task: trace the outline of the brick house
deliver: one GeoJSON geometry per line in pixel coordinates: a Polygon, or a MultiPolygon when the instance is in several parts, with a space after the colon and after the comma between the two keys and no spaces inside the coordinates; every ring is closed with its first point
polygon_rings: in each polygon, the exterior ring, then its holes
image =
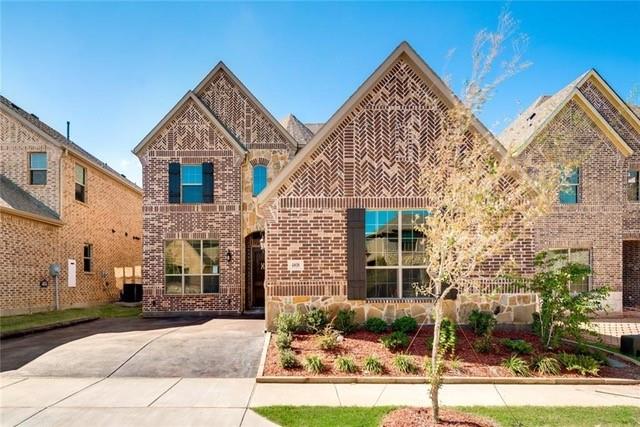
{"type": "MultiPolygon", "coordinates": [[[[430,301],[412,294],[408,284],[425,277],[418,261],[419,241],[412,224],[425,216],[425,197],[418,184],[420,161],[439,126],[426,104],[445,109],[458,101],[450,90],[407,43],[402,43],[324,125],[305,125],[292,115],[279,124],[224,65],[220,64],[164,118],[134,150],[144,167],[144,311],[149,314],[184,312],[238,313],[265,304],[268,325],[278,312],[322,306],[330,311],[353,307],[359,320],[378,315],[389,319],[407,313],[423,319],[430,311],[430,301]],[[195,171],[198,198],[190,200],[191,171],[195,171]],[[266,165],[267,180],[255,168],[266,165]]],[[[617,261],[595,261],[596,256],[613,256],[594,249],[601,242],[585,237],[574,245],[574,230],[565,229],[561,221],[566,209],[579,208],[558,206],[559,214],[545,221],[555,229],[541,229],[526,237],[506,257],[518,258],[526,271],[531,271],[533,255],[540,249],[589,249],[589,259],[595,270],[607,264],[612,268],[594,273],[589,287],[610,282],[619,293],[623,289],[623,240],[638,238],[633,224],[636,205],[626,199],[626,188],[632,186],[629,160],[640,147],[625,139],[628,150],[616,141],[609,143],[611,125],[589,126],[601,131],[620,163],[611,180],[618,184],[619,198],[619,230],[611,237],[618,240],[617,261]]],[[[530,322],[537,296],[502,288],[503,293],[462,295],[446,303],[447,314],[463,322],[474,307],[498,310],[500,322],[530,322]]],[[[474,129],[500,152],[507,153],[499,141],[476,119],[474,129]]],[[[624,277],[637,277],[634,246],[624,252],[629,272],[624,277]]],[[[622,109],[621,117],[631,122],[639,119],[619,99],[612,107],[622,109]]],[[[585,225],[602,228],[608,219],[584,215],[585,225]]],[[[582,205],[592,212],[596,208],[586,204],[587,180],[581,181],[582,205]]],[[[590,173],[608,174],[613,171],[602,166],[590,173]]],[[[614,295],[614,307],[621,309],[618,295],[614,295]]],[[[583,227],[579,230],[582,236],[591,232],[583,227]]],[[[629,287],[640,288],[631,278],[629,287]]],[[[534,127],[544,129],[545,120],[534,127]]]]}
{"type": "Polygon", "coordinates": [[[0,236],[0,263],[3,267],[0,276],[0,310],[2,315],[19,314],[52,309],[55,305],[55,284],[48,271],[50,263],[58,263],[61,267],[59,282],[59,304],[61,308],[93,305],[118,299],[123,282],[140,282],[142,249],[142,190],[123,176],[41,121],[36,116],[25,111],[4,97],[0,97],[0,236]]]}

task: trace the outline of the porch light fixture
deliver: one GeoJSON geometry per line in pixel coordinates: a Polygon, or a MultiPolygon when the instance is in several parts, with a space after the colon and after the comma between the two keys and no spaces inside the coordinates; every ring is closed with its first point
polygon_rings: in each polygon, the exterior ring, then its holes
{"type": "Polygon", "coordinates": [[[226,252],[226,257],[228,262],[231,262],[232,260],[232,253],[229,248],[226,252]]]}

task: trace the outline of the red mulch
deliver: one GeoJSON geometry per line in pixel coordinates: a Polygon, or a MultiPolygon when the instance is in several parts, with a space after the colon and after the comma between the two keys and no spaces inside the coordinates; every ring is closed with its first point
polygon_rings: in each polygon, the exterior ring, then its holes
{"type": "Polygon", "coordinates": [[[440,409],[440,423],[434,422],[430,408],[402,408],[393,411],[386,415],[381,424],[382,427],[425,427],[446,426],[469,427],[497,427],[495,422],[479,416],[451,410],[447,409],[440,409]]]}
{"type": "MultiPolygon", "coordinates": [[[[424,376],[423,365],[424,357],[432,355],[426,344],[427,339],[432,340],[432,326],[422,328],[414,339],[413,334],[409,337],[414,340],[405,353],[413,356],[419,371],[415,374],[403,374],[395,369],[392,360],[396,354],[384,348],[378,341],[382,335],[362,330],[348,334],[335,350],[327,351],[320,350],[316,335],[306,334],[295,334],[292,347],[300,363],[308,355],[319,355],[323,360],[326,369],[319,376],[358,376],[368,374],[364,372],[347,374],[334,369],[334,359],[339,356],[351,356],[361,370],[365,358],[370,355],[375,355],[382,361],[386,371],[383,375],[394,376],[424,376]]],[[[530,332],[494,331],[494,353],[476,353],[471,346],[478,337],[473,332],[465,328],[458,328],[456,352],[457,363],[452,362],[450,356],[446,362],[447,370],[445,375],[464,377],[472,376],[487,377],[503,377],[512,376],[510,372],[501,366],[502,361],[512,355],[510,351],[499,342],[504,338],[524,339],[534,346],[534,353],[546,353],[537,336],[530,332]]],[[[264,376],[304,376],[315,375],[308,372],[301,366],[291,369],[283,369],[279,362],[278,351],[275,345],[275,335],[273,333],[265,363],[264,376]]],[[[640,379],[640,367],[628,364],[624,369],[603,366],[600,371],[600,377],[640,379]]],[[[577,373],[564,371],[557,377],[580,377],[577,373]]],[[[520,355],[529,361],[533,355],[520,355]]],[[[558,350],[571,351],[569,347],[558,350]]],[[[531,376],[541,376],[533,371],[531,376]]]]}

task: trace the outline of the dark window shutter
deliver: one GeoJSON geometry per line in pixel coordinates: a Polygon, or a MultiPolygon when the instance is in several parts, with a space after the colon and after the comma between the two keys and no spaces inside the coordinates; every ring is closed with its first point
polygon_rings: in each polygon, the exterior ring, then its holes
{"type": "Polygon", "coordinates": [[[169,163],[169,203],[180,203],[180,163],[169,163]]]}
{"type": "Polygon", "coordinates": [[[349,300],[362,300],[366,298],[366,253],[364,224],[365,218],[365,209],[347,209],[347,296],[349,300]]]}
{"type": "Polygon", "coordinates": [[[214,168],[213,163],[208,162],[202,164],[202,176],[203,190],[203,203],[213,203],[213,197],[214,175],[214,168]]]}

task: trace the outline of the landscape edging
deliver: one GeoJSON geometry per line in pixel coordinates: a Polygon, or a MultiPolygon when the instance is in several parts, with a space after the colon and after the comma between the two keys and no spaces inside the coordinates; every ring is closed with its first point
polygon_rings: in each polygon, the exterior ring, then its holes
{"type": "MultiPolygon", "coordinates": [[[[530,384],[563,385],[640,385],[640,380],[615,378],[542,378],[520,377],[456,377],[447,376],[443,377],[443,384],[530,384]]],[[[298,383],[321,384],[345,384],[349,383],[372,384],[423,384],[427,383],[426,377],[369,377],[359,376],[341,377],[337,376],[327,377],[295,376],[268,376],[260,375],[256,377],[256,383],[298,383]]]]}
{"type": "Polygon", "coordinates": [[[265,334],[265,339],[259,365],[257,374],[257,378],[262,377],[264,377],[264,370],[268,351],[271,339],[271,332],[267,331],[265,334]]]}

